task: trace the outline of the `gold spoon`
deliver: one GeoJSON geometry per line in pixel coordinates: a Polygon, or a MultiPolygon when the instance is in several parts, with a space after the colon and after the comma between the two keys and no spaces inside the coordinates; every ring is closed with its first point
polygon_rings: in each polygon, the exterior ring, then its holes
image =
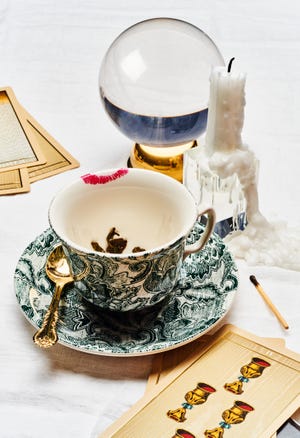
{"type": "Polygon", "coordinates": [[[33,337],[34,342],[39,346],[43,348],[48,348],[52,346],[57,342],[58,338],[56,330],[56,327],[58,319],[58,310],[60,299],[64,286],[73,282],[75,278],[74,277],[63,249],[62,245],[57,245],[49,255],[46,264],[46,273],[50,280],[52,280],[55,284],[55,288],[50,305],[45,315],[41,328],[37,331],[33,337]]]}

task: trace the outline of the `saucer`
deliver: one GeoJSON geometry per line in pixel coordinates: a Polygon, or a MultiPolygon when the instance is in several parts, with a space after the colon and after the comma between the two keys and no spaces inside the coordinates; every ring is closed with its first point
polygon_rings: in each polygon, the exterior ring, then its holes
{"type": "MultiPolygon", "coordinates": [[[[237,270],[233,257],[222,240],[214,233],[205,247],[200,253],[189,255],[183,263],[179,281],[171,294],[163,301],[143,310],[128,312],[117,312],[101,309],[83,299],[76,287],[76,283],[65,288],[60,302],[59,319],[57,329],[59,342],[68,347],[89,353],[101,355],[134,356],[156,353],[175,348],[196,339],[211,329],[223,318],[230,308],[238,285],[237,270]]],[[[48,255],[59,242],[49,228],[31,242],[19,259],[14,275],[16,296],[21,309],[31,324],[37,328],[41,326],[43,318],[50,302],[54,286],[45,273],[45,264],[48,255]]],[[[197,222],[188,238],[188,243],[193,243],[203,231],[203,226],[197,222]]]]}

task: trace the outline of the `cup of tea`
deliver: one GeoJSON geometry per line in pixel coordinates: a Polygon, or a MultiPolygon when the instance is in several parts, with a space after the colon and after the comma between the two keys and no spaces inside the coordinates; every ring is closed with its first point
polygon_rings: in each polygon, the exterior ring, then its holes
{"type": "Polygon", "coordinates": [[[98,306],[118,311],[138,310],[155,304],[167,297],[174,288],[178,279],[183,260],[190,254],[200,251],[208,240],[214,228],[215,220],[214,210],[210,208],[200,212],[193,197],[184,185],[172,178],[161,173],[149,170],[128,168],[103,170],[92,174],[87,174],[66,186],[55,195],[50,204],[49,211],[49,225],[62,243],[74,274],[86,272],[85,276],[76,282],[76,287],[85,299],[98,306]],[[204,230],[198,241],[189,246],[186,242],[187,238],[198,218],[203,214],[207,215],[207,222],[204,230]]]}

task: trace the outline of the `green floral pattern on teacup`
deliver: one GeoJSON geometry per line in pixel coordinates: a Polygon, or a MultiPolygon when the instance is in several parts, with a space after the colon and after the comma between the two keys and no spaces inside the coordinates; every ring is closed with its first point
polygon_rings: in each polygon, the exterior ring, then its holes
{"type": "Polygon", "coordinates": [[[80,273],[86,265],[89,267],[88,275],[80,281],[75,283],[75,286],[82,296],[93,304],[101,307],[119,311],[140,310],[141,308],[153,305],[165,298],[173,289],[178,279],[182,263],[182,256],[184,248],[184,239],[180,239],[169,248],[164,250],[146,254],[141,256],[136,256],[132,255],[126,258],[118,257],[102,257],[97,254],[91,253],[87,254],[72,250],[70,247],[66,247],[66,252],[71,262],[74,274],[80,273]]]}

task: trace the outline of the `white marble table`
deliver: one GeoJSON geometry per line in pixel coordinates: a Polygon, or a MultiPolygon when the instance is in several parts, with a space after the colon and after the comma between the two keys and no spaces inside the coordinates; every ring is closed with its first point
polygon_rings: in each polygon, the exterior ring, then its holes
{"type": "MultiPolygon", "coordinates": [[[[247,101],[243,137],[255,152],[260,162],[259,194],[262,213],[270,220],[282,220],[292,227],[300,227],[299,179],[300,151],[300,5],[298,0],[272,0],[244,2],[237,1],[173,0],[142,2],[135,0],[91,0],[87,2],[48,0],[0,0],[0,51],[1,55],[0,86],[10,85],[21,103],[56,139],[81,162],[80,168],[34,183],[29,194],[0,197],[1,306],[0,403],[0,437],[7,438],[94,437],[137,400],[144,392],[152,357],[122,358],[90,355],[58,345],[48,351],[39,350],[32,342],[33,328],[25,319],[16,302],[13,283],[14,269],[24,248],[48,226],[47,213],[49,202],[56,191],[75,177],[94,170],[125,165],[131,146],[130,141],[115,129],[101,107],[98,90],[98,70],[105,52],[114,38],[131,24],[150,17],[168,16],[187,20],[206,31],[218,45],[225,59],[236,58],[236,68],[247,72],[246,97],[247,101]]],[[[232,308],[224,320],[260,336],[284,338],[287,348],[300,352],[300,272],[265,266],[250,267],[242,260],[237,260],[240,278],[240,288],[232,308]],[[288,332],[283,330],[248,280],[251,273],[256,275],[291,326],[288,332]]],[[[279,436],[296,436],[295,428],[279,436]]]]}

